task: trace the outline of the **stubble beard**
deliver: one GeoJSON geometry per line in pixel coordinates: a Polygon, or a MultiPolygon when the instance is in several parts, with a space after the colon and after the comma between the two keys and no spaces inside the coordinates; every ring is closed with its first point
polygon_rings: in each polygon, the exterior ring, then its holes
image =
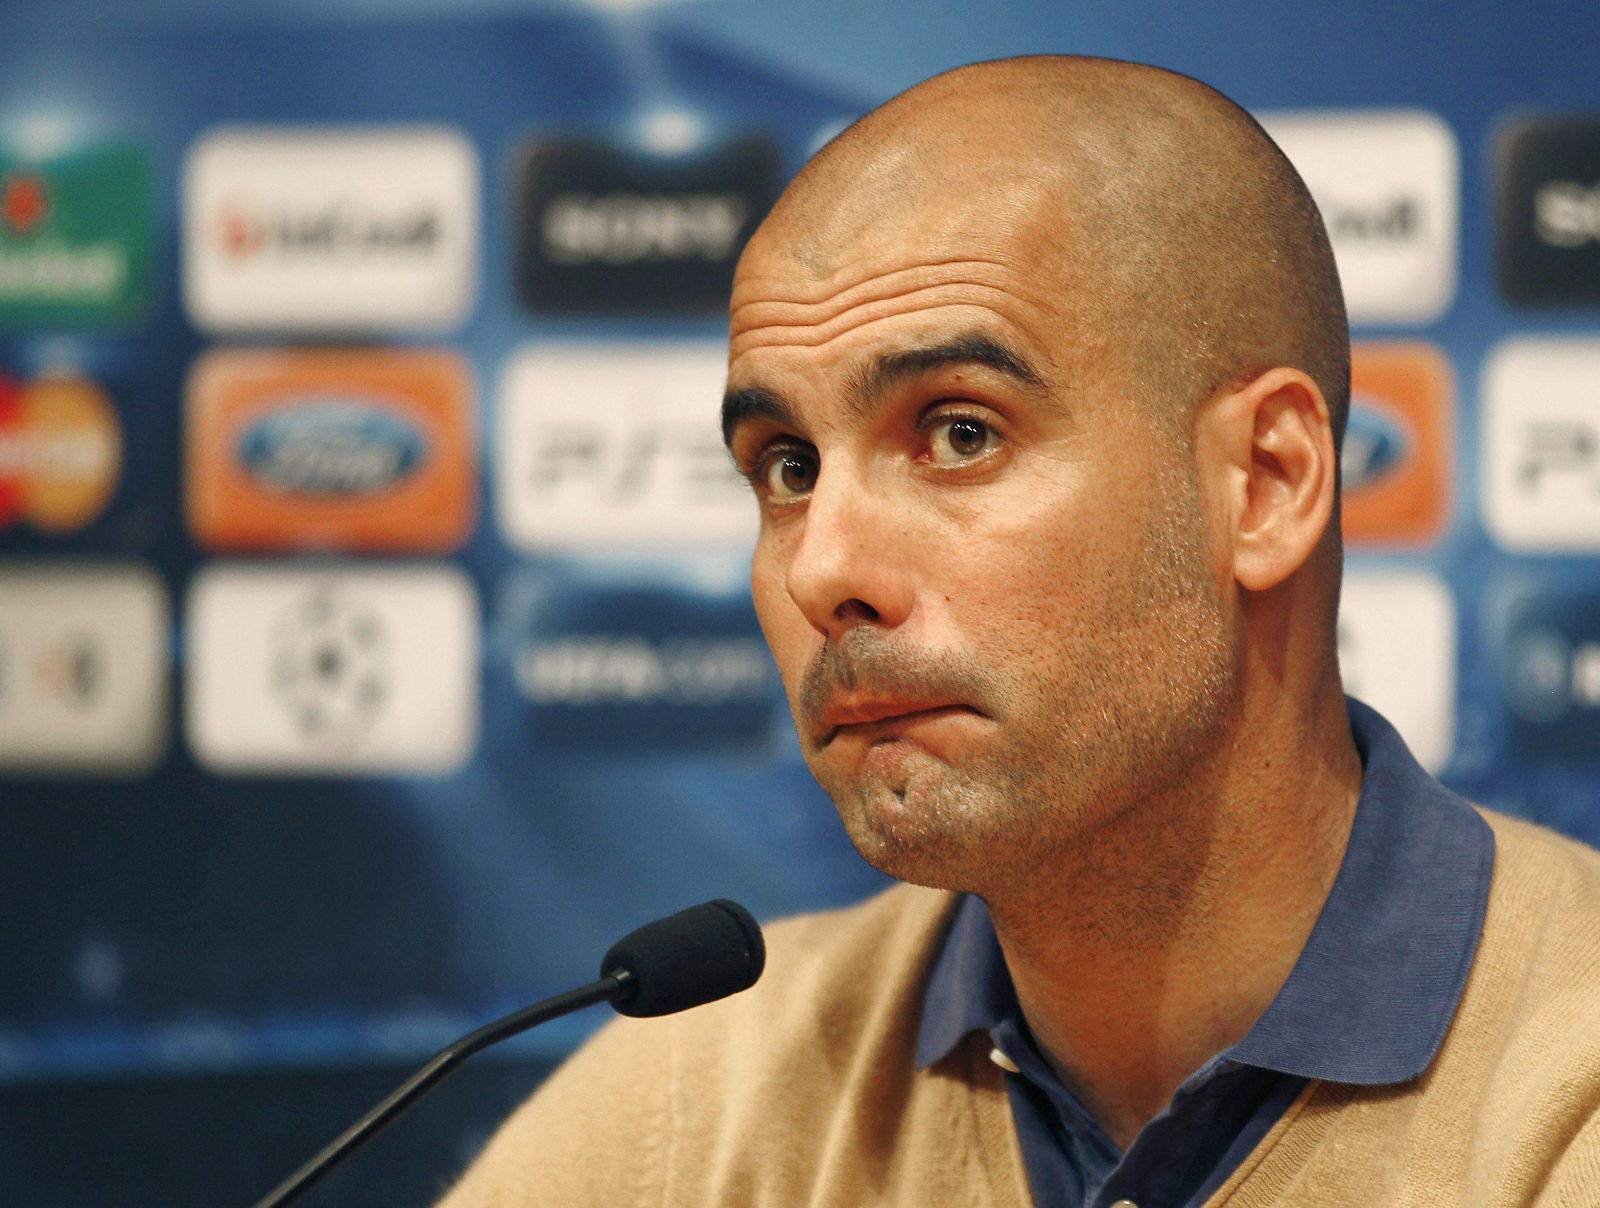
{"type": "MultiPolygon", "coordinates": [[[[1237,672],[1221,603],[1209,577],[1203,521],[1192,480],[1174,474],[1129,571],[1083,605],[1094,614],[1063,620],[1064,628],[1080,635],[1055,648],[1053,664],[1028,661],[1051,656],[1016,648],[982,665],[1021,668],[1004,682],[969,659],[957,663],[898,653],[886,638],[863,632],[850,671],[876,686],[963,682],[977,686],[1004,720],[998,740],[985,751],[950,763],[905,740],[898,757],[848,775],[814,759],[813,772],[832,798],[856,848],[869,863],[899,880],[978,894],[993,902],[1072,869],[1104,862],[1094,845],[1108,827],[1142,808],[1153,811],[1189,790],[1191,773],[1222,743],[1237,705],[1237,672]]],[[[1164,828],[1178,820],[1163,815],[1150,824],[1164,828]]]]}

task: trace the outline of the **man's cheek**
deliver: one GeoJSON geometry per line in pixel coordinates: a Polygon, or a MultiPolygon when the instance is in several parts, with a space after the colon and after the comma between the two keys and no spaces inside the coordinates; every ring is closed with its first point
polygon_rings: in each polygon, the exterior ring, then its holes
{"type": "Polygon", "coordinates": [[[792,704],[797,700],[797,695],[805,667],[820,639],[793,601],[781,590],[773,591],[758,578],[753,578],[752,593],[759,624],[792,704]]]}
{"type": "Polygon", "coordinates": [[[776,652],[780,621],[779,617],[785,603],[793,607],[782,587],[781,576],[775,575],[770,558],[764,558],[759,548],[751,565],[751,587],[752,599],[760,626],[769,646],[776,652]]]}

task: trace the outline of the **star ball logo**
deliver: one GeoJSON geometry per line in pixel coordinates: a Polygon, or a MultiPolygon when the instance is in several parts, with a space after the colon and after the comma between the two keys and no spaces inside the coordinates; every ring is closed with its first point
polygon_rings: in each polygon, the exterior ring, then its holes
{"type": "Polygon", "coordinates": [[[370,728],[389,693],[387,636],[381,614],[363,600],[321,584],[278,616],[272,632],[272,689],[282,707],[291,715],[296,729],[307,741],[335,748],[351,747],[370,728]]]}
{"type": "Polygon", "coordinates": [[[66,534],[80,529],[101,514],[119,479],[123,437],[116,412],[105,391],[87,378],[63,375],[22,382],[0,375],[0,532],[23,520],[47,534],[66,534]]]}
{"type": "Polygon", "coordinates": [[[150,166],[141,148],[110,143],[40,160],[26,160],[0,152],[0,327],[125,325],[142,317],[150,304],[154,275],[154,204],[150,166]]]}
{"type": "Polygon", "coordinates": [[[216,772],[264,774],[445,774],[457,768],[471,755],[478,735],[479,604],[471,581],[455,567],[438,564],[310,566],[213,562],[200,569],[190,589],[186,614],[185,717],[190,745],[203,765],[216,772]]]}

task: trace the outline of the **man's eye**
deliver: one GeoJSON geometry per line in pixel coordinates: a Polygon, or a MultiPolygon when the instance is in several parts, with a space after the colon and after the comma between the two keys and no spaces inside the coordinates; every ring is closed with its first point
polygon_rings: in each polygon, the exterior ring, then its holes
{"type": "Polygon", "coordinates": [[[776,451],[767,459],[761,469],[761,484],[769,497],[780,501],[793,499],[809,493],[815,485],[817,469],[814,457],[801,451],[791,449],[776,451]]]}
{"type": "Polygon", "coordinates": [[[957,464],[974,459],[992,450],[998,443],[998,436],[988,424],[974,418],[957,416],[943,420],[932,427],[929,434],[931,460],[938,464],[957,464]]]}

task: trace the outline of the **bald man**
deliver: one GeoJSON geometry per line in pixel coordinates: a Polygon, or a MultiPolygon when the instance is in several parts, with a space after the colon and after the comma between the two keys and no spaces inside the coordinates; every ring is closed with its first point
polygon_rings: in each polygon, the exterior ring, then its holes
{"type": "Polygon", "coordinates": [[[1071,57],[973,65],[923,83],[856,123],[806,166],[749,244],[735,275],[724,434],[762,515],[751,585],[809,763],[865,858],[908,884],[852,910],[773,927],[767,979],[751,993],[665,1021],[616,1021],[512,1119],[446,1202],[449,1207],[577,1204],[766,1205],[1573,1205],[1600,1205],[1600,856],[1543,831],[1475,809],[1426,777],[1382,718],[1342,695],[1334,641],[1340,570],[1337,451],[1348,404],[1348,337],[1333,259],[1316,209],[1291,165],[1245,112],[1202,84],[1154,68],[1071,57]]]}

